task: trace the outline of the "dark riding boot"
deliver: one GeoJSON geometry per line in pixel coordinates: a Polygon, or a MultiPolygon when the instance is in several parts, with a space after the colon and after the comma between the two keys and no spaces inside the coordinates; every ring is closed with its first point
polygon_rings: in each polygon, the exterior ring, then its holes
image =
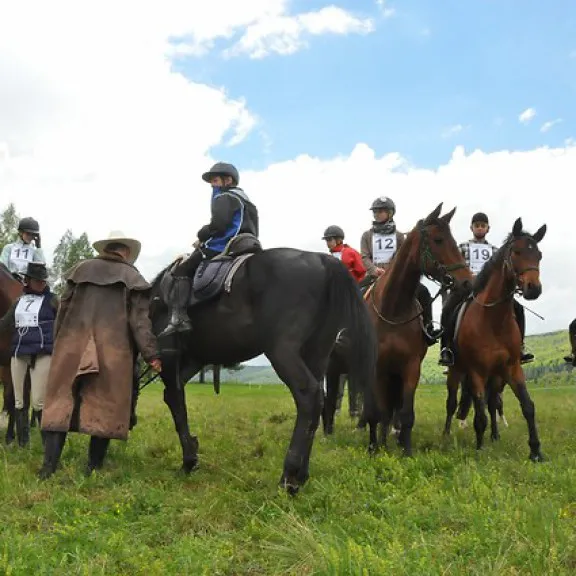
{"type": "Polygon", "coordinates": [[[67,433],[65,432],[58,432],[50,431],[44,433],[45,435],[44,460],[42,468],[38,471],[38,477],[43,480],[48,479],[56,471],[66,439],[67,433]]]}
{"type": "Polygon", "coordinates": [[[531,362],[534,360],[534,356],[532,353],[526,352],[524,343],[522,343],[521,356],[521,364],[523,364],[531,362]]]}
{"type": "Polygon", "coordinates": [[[16,409],[16,426],[17,440],[20,447],[26,447],[29,443],[29,429],[28,410],[24,409],[16,409]]]}
{"type": "Polygon", "coordinates": [[[32,415],[33,413],[33,419],[35,419],[38,424],[38,426],[40,429],[41,438],[42,442],[42,445],[45,446],[45,444],[46,432],[42,431],[41,427],[42,419],[42,410],[33,410],[32,415]]]}
{"type": "Polygon", "coordinates": [[[191,331],[193,328],[187,313],[187,308],[190,297],[192,281],[189,277],[175,276],[168,303],[171,307],[171,317],[168,326],[159,334],[158,338],[165,338],[177,333],[191,331]]]}

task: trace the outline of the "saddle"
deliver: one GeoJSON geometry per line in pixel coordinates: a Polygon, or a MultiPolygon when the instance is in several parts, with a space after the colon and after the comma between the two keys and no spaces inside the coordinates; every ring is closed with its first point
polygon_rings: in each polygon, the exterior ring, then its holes
{"type": "Polygon", "coordinates": [[[470,294],[469,296],[456,305],[456,306],[452,312],[451,316],[448,320],[450,326],[453,326],[451,341],[448,343],[452,350],[454,357],[456,357],[457,353],[457,345],[456,345],[458,333],[465,313],[468,307],[472,300],[472,296],[470,294]]]}
{"type": "MultiPolygon", "coordinates": [[[[192,282],[192,288],[188,305],[190,307],[216,298],[223,292],[230,293],[233,279],[243,263],[255,254],[263,250],[260,241],[253,235],[249,233],[242,233],[231,239],[220,254],[209,260],[202,261],[195,272],[192,282]]],[[[177,262],[170,270],[172,271],[177,262]]]]}

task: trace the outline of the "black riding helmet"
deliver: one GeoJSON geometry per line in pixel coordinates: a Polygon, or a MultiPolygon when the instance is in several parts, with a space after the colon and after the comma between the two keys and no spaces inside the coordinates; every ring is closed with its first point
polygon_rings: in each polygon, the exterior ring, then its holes
{"type": "Polygon", "coordinates": [[[383,209],[389,212],[393,215],[395,214],[395,204],[392,199],[385,196],[381,196],[374,200],[370,208],[371,211],[378,209],[383,209]]]}
{"type": "Polygon", "coordinates": [[[332,225],[327,227],[322,238],[324,240],[331,238],[339,238],[344,239],[345,235],[343,230],[340,226],[332,225]]]}
{"type": "Polygon", "coordinates": [[[479,213],[474,214],[471,221],[471,226],[475,223],[484,223],[488,225],[489,225],[489,221],[487,216],[486,214],[482,212],[477,212],[479,213]]]}
{"type": "Polygon", "coordinates": [[[27,232],[33,234],[39,234],[40,230],[39,224],[34,218],[30,217],[25,217],[20,220],[18,226],[18,232],[27,232]]]}
{"type": "Polygon", "coordinates": [[[211,178],[215,176],[226,176],[231,177],[235,186],[239,186],[239,173],[235,166],[231,164],[222,162],[218,162],[212,166],[210,170],[202,175],[202,178],[204,181],[209,183],[211,178]]]}

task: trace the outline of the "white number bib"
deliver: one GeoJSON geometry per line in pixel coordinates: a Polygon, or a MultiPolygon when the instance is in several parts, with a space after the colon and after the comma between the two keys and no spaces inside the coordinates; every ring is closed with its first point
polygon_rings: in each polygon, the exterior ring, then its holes
{"type": "Polygon", "coordinates": [[[342,260],[342,253],[341,251],[339,252],[333,252],[332,255],[339,260],[342,260]]]}
{"type": "Polygon", "coordinates": [[[15,244],[12,248],[10,256],[10,260],[16,268],[16,272],[25,273],[29,262],[33,262],[34,253],[34,249],[32,246],[28,246],[20,244],[15,244]]]}
{"type": "Polygon", "coordinates": [[[486,263],[492,256],[492,250],[490,246],[486,244],[469,242],[469,247],[470,268],[473,274],[478,274],[486,263]]]}
{"type": "Polygon", "coordinates": [[[26,294],[20,298],[15,311],[15,322],[17,328],[30,327],[39,327],[39,313],[44,299],[44,295],[26,294]]]}
{"type": "Polygon", "coordinates": [[[388,264],[394,255],[397,249],[397,240],[396,233],[390,234],[381,234],[373,233],[373,260],[374,264],[388,264]]]}

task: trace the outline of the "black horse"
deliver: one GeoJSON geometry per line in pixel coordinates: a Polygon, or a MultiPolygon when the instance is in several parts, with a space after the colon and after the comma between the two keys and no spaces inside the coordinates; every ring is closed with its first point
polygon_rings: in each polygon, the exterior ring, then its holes
{"type": "MultiPolygon", "coordinates": [[[[257,249],[233,272],[241,252],[231,247],[227,250],[231,260],[224,264],[233,268],[220,283],[225,289],[220,289],[208,299],[188,307],[188,313],[194,328],[193,332],[177,334],[178,342],[169,344],[161,341],[162,369],[161,377],[165,384],[164,399],[172,414],[183,452],[183,471],[190,472],[198,465],[198,439],[189,432],[183,384],[207,364],[232,365],[265,354],[280,378],[289,388],[293,396],[297,412],[292,438],[285,459],[280,484],[291,494],[295,494],[309,477],[309,460],[323,405],[322,381],[326,370],[330,353],[340,330],[345,327],[352,343],[349,358],[349,379],[358,390],[370,385],[375,373],[376,351],[375,332],[359,289],[344,265],[331,255],[288,248],[257,249]]],[[[155,335],[159,334],[169,322],[169,311],[165,303],[165,295],[171,282],[171,265],[153,281],[150,315],[155,335]]],[[[206,286],[201,277],[205,271],[196,274],[194,293],[198,295],[206,286]]],[[[219,264],[213,260],[208,266],[218,268],[219,264]]]]}

